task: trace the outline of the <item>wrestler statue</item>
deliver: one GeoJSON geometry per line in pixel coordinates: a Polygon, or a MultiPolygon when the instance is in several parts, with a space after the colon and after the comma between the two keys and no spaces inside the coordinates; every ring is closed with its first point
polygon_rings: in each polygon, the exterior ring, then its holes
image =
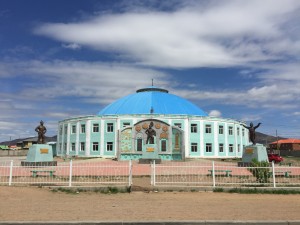
{"type": "Polygon", "coordinates": [[[35,130],[38,134],[38,139],[37,143],[40,144],[44,144],[45,142],[45,134],[47,130],[45,126],[44,127],[44,123],[41,119],[40,124],[40,125],[35,128],[35,130]]]}

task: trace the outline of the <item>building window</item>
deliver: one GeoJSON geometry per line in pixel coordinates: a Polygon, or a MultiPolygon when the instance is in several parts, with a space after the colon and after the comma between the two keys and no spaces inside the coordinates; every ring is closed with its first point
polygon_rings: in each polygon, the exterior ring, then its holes
{"type": "Polygon", "coordinates": [[[166,152],[167,148],[166,150],[166,140],[161,140],[161,150],[162,152],[166,152]]]}
{"type": "Polygon", "coordinates": [[[93,132],[99,132],[99,124],[93,124],[93,132]]]}
{"type": "Polygon", "coordinates": [[[67,134],[67,126],[65,126],[64,129],[64,133],[67,134]]]}
{"type": "Polygon", "coordinates": [[[241,129],[237,128],[237,136],[241,135],[240,134],[240,130],[241,129]]]}
{"type": "Polygon", "coordinates": [[[113,132],[113,123],[107,123],[107,132],[113,132]]]}
{"type": "Polygon", "coordinates": [[[245,134],[245,129],[242,129],[242,135],[244,138],[245,134]]]}
{"type": "Polygon", "coordinates": [[[211,133],[212,132],[211,129],[211,125],[205,125],[205,133],[211,133]]]}
{"type": "Polygon", "coordinates": [[[232,154],[233,150],[233,144],[229,144],[229,152],[231,152],[232,154]]]}
{"type": "Polygon", "coordinates": [[[238,144],[238,152],[240,152],[240,144],[238,144]]]}
{"type": "Polygon", "coordinates": [[[85,124],[81,124],[81,133],[85,133],[85,124]]]}
{"type": "Polygon", "coordinates": [[[93,142],[93,151],[98,151],[99,149],[99,143],[97,142],[93,142]]]}
{"type": "Polygon", "coordinates": [[[82,142],[80,144],[80,151],[85,151],[85,144],[86,143],[82,142]]]}
{"type": "Polygon", "coordinates": [[[76,132],[76,125],[72,125],[72,134],[75,134],[76,132]]]}
{"type": "Polygon", "coordinates": [[[141,138],[138,138],[137,141],[137,151],[142,151],[143,141],[141,138]]]}
{"type": "Polygon", "coordinates": [[[64,143],[64,149],[66,152],[67,148],[67,143],[64,143]]]}
{"type": "Polygon", "coordinates": [[[197,129],[197,124],[191,124],[191,133],[197,133],[198,132],[197,129]]]}
{"type": "Polygon", "coordinates": [[[219,127],[219,134],[224,134],[224,127],[225,126],[221,125],[219,127]]]}
{"type": "Polygon", "coordinates": [[[113,142],[107,142],[106,147],[106,151],[113,151],[113,142]]]}
{"type": "Polygon", "coordinates": [[[197,152],[198,151],[198,147],[197,143],[191,143],[191,152],[197,152]]]}
{"type": "Polygon", "coordinates": [[[62,135],[63,129],[61,125],[59,129],[59,134],[62,135]]]}
{"type": "Polygon", "coordinates": [[[210,143],[206,143],[206,152],[212,152],[212,144],[210,143]]]}
{"type": "Polygon", "coordinates": [[[71,151],[75,151],[75,143],[71,143],[71,151]]]}
{"type": "Polygon", "coordinates": [[[59,149],[62,150],[62,143],[59,144],[59,149]]]}
{"type": "Polygon", "coordinates": [[[181,129],[182,128],[182,124],[180,123],[174,123],[174,126],[176,126],[181,129]]]}
{"type": "Polygon", "coordinates": [[[224,152],[224,144],[223,143],[219,143],[219,151],[220,153],[224,152]]]}
{"type": "Polygon", "coordinates": [[[123,128],[131,126],[130,125],[130,123],[128,122],[124,122],[123,124],[123,128]]]}
{"type": "Polygon", "coordinates": [[[231,126],[229,126],[229,131],[228,129],[229,135],[233,135],[233,127],[231,126]]]}

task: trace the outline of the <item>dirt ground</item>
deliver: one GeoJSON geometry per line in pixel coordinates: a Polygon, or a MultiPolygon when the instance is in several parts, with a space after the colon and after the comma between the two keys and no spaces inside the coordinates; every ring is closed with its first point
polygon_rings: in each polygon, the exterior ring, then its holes
{"type": "Polygon", "coordinates": [[[300,220],[300,195],[242,194],[219,193],[207,192],[151,192],[147,193],[143,192],[122,193],[114,194],[104,194],[92,192],[84,192],[76,194],[69,194],[62,192],[52,192],[49,188],[27,187],[14,187],[0,186],[0,221],[111,221],[169,221],[216,220],[300,220]]]}

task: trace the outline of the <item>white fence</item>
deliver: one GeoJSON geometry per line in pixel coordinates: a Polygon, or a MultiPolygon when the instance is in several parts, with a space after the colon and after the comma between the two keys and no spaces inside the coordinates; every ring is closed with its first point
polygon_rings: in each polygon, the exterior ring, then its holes
{"type": "Polygon", "coordinates": [[[0,185],[39,185],[73,186],[91,186],[112,185],[116,186],[120,185],[131,186],[132,182],[132,165],[131,161],[127,162],[111,163],[74,163],[72,161],[54,166],[33,166],[28,166],[14,165],[13,160],[12,162],[0,164],[0,185]]]}
{"type": "Polygon", "coordinates": [[[155,164],[155,161],[151,166],[151,184],[154,186],[177,187],[253,187],[289,187],[300,188],[300,167],[291,166],[275,165],[273,162],[270,167],[239,167],[235,164],[216,162],[213,161],[209,163],[190,162],[192,163],[181,163],[155,164]]]}
{"type": "Polygon", "coordinates": [[[157,187],[163,186],[166,187],[275,187],[287,187],[300,188],[300,166],[272,164],[266,167],[238,167],[236,162],[205,161],[175,162],[167,162],[165,161],[161,164],[157,164],[145,165],[134,163],[130,161],[122,161],[84,162],[84,160],[80,162],[76,161],[62,162],[56,166],[36,167],[22,166],[13,161],[0,164],[0,185],[33,185],[56,186],[121,186],[132,186],[132,177],[142,177],[150,182],[152,186],[157,187]],[[148,178],[151,172],[151,180],[148,178]]]}

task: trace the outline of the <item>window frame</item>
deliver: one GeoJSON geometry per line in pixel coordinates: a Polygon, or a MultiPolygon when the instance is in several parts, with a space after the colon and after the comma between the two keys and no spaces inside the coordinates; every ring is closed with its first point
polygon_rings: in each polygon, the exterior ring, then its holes
{"type": "Polygon", "coordinates": [[[233,126],[229,126],[228,129],[228,135],[233,135],[233,126]]]}
{"type": "Polygon", "coordinates": [[[206,153],[212,153],[212,143],[206,143],[205,148],[206,153]]]}
{"type": "Polygon", "coordinates": [[[81,124],[80,127],[80,133],[82,134],[86,133],[86,125],[85,124],[81,124]]]}
{"type": "Polygon", "coordinates": [[[106,151],[109,152],[113,152],[113,142],[106,142],[106,151]],[[111,150],[110,148],[111,146],[111,150]]]}
{"type": "Polygon", "coordinates": [[[233,153],[234,151],[234,145],[233,144],[229,144],[228,147],[228,151],[229,153],[233,153]]]}
{"type": "Polygon", "coordinates": [[[198,124],[196,123],[192,123],[190,129],[191,127],[191,133],[198,133],[198,124]]]}
{"type": "Polygon", "coordinates": [[[174,123],[174,127],[175,126],[179,128],[182,129],[182,123],[174,123]]]}
{"type": "Polygon", "coordinates": [[[123,128],[130,127],[131,126],[130,122],[123,122],[122,128],[123,126],[123,128]]]}
{"type": "Polygon", "coordinates": [[[224,134],[224,125],[219,125],[219,134],[222,135],[224,134]]]}
{"type": "Polygon", "coordinates": [[[99,124],[97,123],[93,123],[93,133],[98,133],[99,131],[99,124]]]}
{"type": "Polygon", "coordinates": [[[192,144],[191,142],[191,152],[196,153],[194,152],[198,152],[198,143],[193,142],[192,144]]]}
{"type": "Polygon", "coordinates": [[[212,132],[212,125],[210,124],[206,124],[205,127],[205,133],[207,134],[211,134],[212,132]]]}
{"type": "Polygon", "coordinates": [[[94,152],[99,151],[99,142],[93,142],[92,145],[92,151],[94,152]]]}
{"type": "Polygon", "coordinates": [[[73,152],[77,151],[76,150],[76,144],[77,143],[73,142],[72,141],[70,150],[73,152]]]}
{"type": "Polygon", "coordinates": [[[76,134],[76,125],[72,125],[71,130],[71,134],[76,134]]]}
{"type": "Polygon", "coordinates": [[[80,152],[84,152],[85,150],[85,142],[80,142],[80,152]]]}
{"type": "Polygon", "coordinates": [[[167,150],[167,140],[166,139],[162,139],[160,144],[160,148],[161,152],[166,152],[167,150]]]}
{"type": "Polygon", "coordinates": [[[106,132],[109,133],[113,133],[114,131],[114,124],[112,123],[107,123],[106,126],[106,132]]]}
{"type": "Polygon", "coordinates": [[[223,153],[224,151],[224,144],[223,143],[219,143],[219,153],[223,153]]]}

